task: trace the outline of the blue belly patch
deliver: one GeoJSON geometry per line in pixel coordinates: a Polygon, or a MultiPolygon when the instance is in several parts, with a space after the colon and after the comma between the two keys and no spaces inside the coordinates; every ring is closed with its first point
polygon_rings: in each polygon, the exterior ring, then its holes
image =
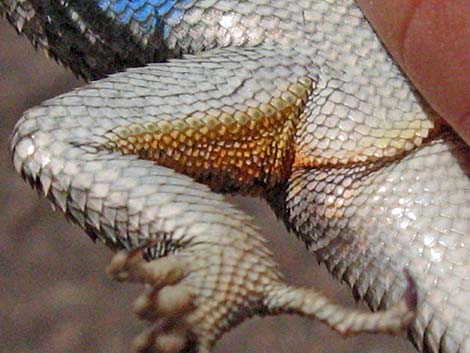
{"type": "Polygon", "coordinates": [[[132,23],[138,24],[141,30],[141,34],[145,36],[153,34],[156,30],[161,28],[164,39],[168,38],[171,28],[180,22],[185,10],[190,4],[192,0],[98,0],[97,4],[99,8],[105,12],[111,12],[112,16],[120,23],[124,25],[132,23]]]}

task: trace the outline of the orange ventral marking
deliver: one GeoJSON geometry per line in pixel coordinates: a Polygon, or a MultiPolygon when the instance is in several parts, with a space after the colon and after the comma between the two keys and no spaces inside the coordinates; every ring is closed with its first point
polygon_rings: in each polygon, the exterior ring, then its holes
{"type": "Polygon", "coordinates": [[[287,177],[294,159],[294,136],[299,117],[312,89],[313,80],[307,78],[301,78],[278,97],[274,97],[267,103],[261,103],[257,108],[250,108],[230,114],[224,112],[196,117],[190,116],[170,121],[149,122],[119,127],[105,134],[108,141],[103,147],[108,150],[117,151],[127,155],[136,155],[140,158],[154,161],[159,165],[171,168],[180,173],[188,175],[218,191],[241,191],[247,193],[256,193],[273,186],[287,177]]]}

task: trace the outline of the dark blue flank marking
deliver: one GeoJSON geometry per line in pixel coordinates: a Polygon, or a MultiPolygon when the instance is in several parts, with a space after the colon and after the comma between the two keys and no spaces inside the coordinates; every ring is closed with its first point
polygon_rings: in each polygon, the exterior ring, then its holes
{"type": "Polygon", "coordinates": [[[120,23],[125,25],[133,22],[138,23],[142,31],[143,35],[149,35],[153,33],[161,26],[164,39],[168,38],[172,27],[180,21],[184,13],[186,7],[192,3],[192,0],[97,0],[98,7],[105,12],[112,12],[114,18],[120,23]]]}

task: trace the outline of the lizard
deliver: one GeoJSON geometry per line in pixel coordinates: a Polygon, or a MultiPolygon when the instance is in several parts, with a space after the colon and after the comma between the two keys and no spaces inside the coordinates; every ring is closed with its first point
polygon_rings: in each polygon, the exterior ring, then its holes
{"type": "Polygon", "coordinates": [[[398,69],[352,0],[254,1],[191,0],[173,1],[72,1],[0,0],[0,12],[35,44],[83,78],[98,81],[48,101],[26,112],[16,125],[11,142],[14,168],[72,221],[117,252],[107,272],[118,280],[144,282],[150,286],[135,304],[139,318],[159,323],[135,339],[136,351],[210,351],[220,335],[251,315],[291,313],[318,317],[340,332],[395,331],[409,324],[409,337],[421,352],[470,352],[468,288],[470,213],[469,148],[446,127],[398,69]],[[319,260],[339,279],[350,284],[356,297],[365,299],[376,313],[361,313],[336,306],[312,289],[287,286],[250,218],[227,203],[219,193],[240,193],[265,198],[290,230],[302,239],[319,260]]]}

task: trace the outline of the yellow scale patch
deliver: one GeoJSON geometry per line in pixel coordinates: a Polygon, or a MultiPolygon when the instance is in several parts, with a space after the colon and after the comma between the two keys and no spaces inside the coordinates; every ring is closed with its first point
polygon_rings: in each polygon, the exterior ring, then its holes
{"type": "Polygon", "coordinates": [[[301,78],[278,97],[274,97],[267,103],[262,103],[256,108],[250,108],[230,114],[224,112],[198,117],[189,116],[171,121],[158,121],[119,127],[105,134],[108,141],[103,148],[129,155],[136,155],[143,159],[155,161],[159,165],[171,168],[180,173],[188,175],[218,191],[241,191],[253,193],[274,185],[289,176],[294,157],[294,136],[300,115],[312,90],[313,81],[308,78],[301,78]]]}
{"type": "Polygon", "coordinates": [[[438,133],[439,127],[435,116],[431,121],[426,113],[414,115],[408,119],[398,122],[388,122],[388,126],[384,126],[384,128],[371,128],[364,124],[356,126],[354,130],[363,136],[358,139],[349,138],[343,136],[335,138],[330,138],[327,136],[318,139],[322,141],[315,146],[308,145],[306,146],[296,146],[296,156],[293,167],[296,168],[314,168],[328,166],[351,165],[359,163],[373,162],[385,159],[389,160],[398,158],[422,145],[427,138],[432,134],[438,133]]]}

